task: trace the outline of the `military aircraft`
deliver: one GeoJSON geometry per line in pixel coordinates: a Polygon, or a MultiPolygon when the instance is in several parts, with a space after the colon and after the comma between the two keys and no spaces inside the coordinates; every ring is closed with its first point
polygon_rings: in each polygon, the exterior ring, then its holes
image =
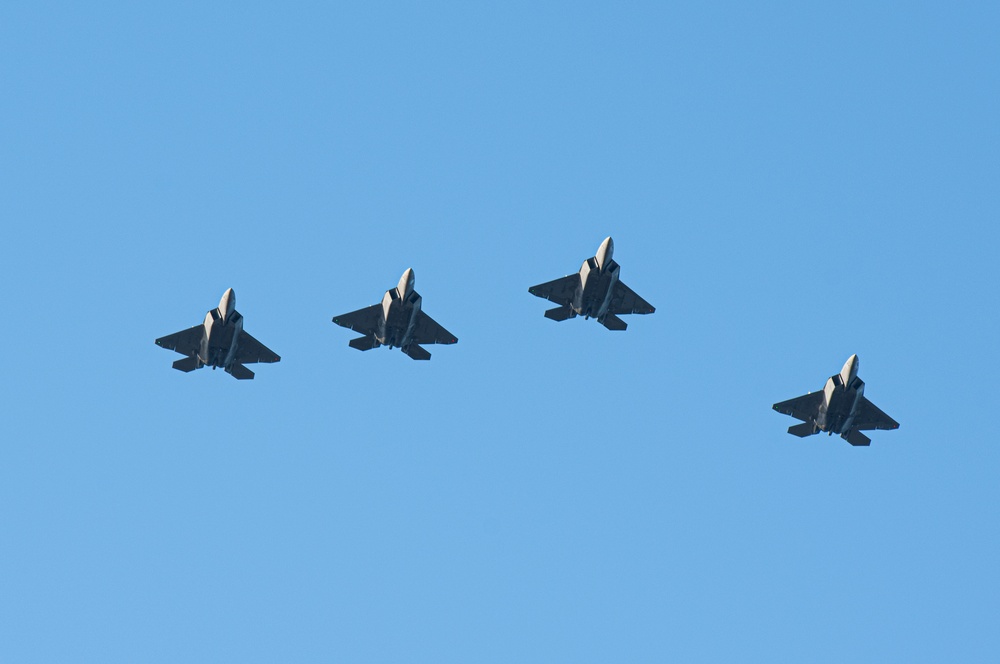
{"type": "Polygon", "coordinates": [[[864,396],[864,383],[858,376],[859,360],[856,354],[848,359],[840,373],[829,378],[823,390],[772,405],[774,410],[803,421],[805,423],[790,427],[787,432],[803,438],[823,431],[830,435],[837,433],[853,446],[868,446],[872,440],[860,432],[864,430],[889,430],[898,428],[899,424],[883,412],[864,396]]]}
{"type": "Polygon", "coordinates": [[[243,317],[235,308],[236,297],[231,287],[223,294],[218,308],[208,312],[202,324],[155,340],[156,345],[188,356],[183,359],[175,361],[172,366],[180,371],[189,372],[204,366],[220,367],[239,380],[254,379],[254,373],[243,365],[256,362],[271,363],[280,361],[280,357],[262,344],[243,329],[243,317]]]}
{"type": "Polygon", "coordinates": [[[422,311],[422,298],[414,289],[415,277],[412,269],[406,269],[396,287],[386,291],[380,303],[349,313],[333,317],[332,322],[365,335],[348,342],[351,347],[364,351],[384,345],[390,348],[397,347],[414,360],[429,360],[432,355],[418,344],[454,344],[458,339],[422,311]]]}
{"type": "Polygon", "coordinates": [[[625,330],[628,325],[617,316],[628,314],[652,314],[656,309],[619,280],[620,265],[612,259],[614,244],[612,238],[608,237],[601,244],[595,256],[587,259],[583,264],[579,272],[529,288],[531,294],[551,301],[561,306],[546,311],[544,316],[559,322],[581,315],[588,319],[594,317],[609,330],[625,330]]]}

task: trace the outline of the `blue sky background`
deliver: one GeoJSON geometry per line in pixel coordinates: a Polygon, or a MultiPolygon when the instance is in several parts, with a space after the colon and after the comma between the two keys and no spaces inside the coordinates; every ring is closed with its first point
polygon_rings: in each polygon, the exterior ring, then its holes
{"type": "Polygon", "coordinates": [[[6,312],[0,441],[0,662],[230,662],[997,661],[1000,594],[996,418],[1000,57],[996,3],[676,3],[214,3],[7,3],[0,8],[0,291],[6,312]],[[658,308],[620,334],[580,320],[554,324],[527,287],[574,271],[610,234],[624,280],[658,308]],[[836,438],[795,439],[770,404],[820,387],[855,352],[870,398],[902,424],[859,450],[836,438]],[[419,364],[394,351],[355,352],[331,317],[375,302],[411,266],[427,311],[461,339],[419,364]],[[230,286],[249,330],[284,358],[245,383],[209,370],[183,375],[152,339],[197,324],[230,286]]]}

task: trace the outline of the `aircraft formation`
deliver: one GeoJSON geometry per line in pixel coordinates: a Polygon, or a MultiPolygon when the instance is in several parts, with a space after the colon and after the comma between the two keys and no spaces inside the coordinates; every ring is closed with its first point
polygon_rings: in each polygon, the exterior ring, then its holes
{"type": "MultiPolygon", "coordinates": [[[[613,259],[614,243],[609,236],[602,242],[594,256],[586,259],[578,272],[528,288],[529,293],[559,305],[544,312],[544,316],[555,321],[564,321],[578,316],[595,319],[610,331],[625,331],[628,325],[618,316],[655,313],[655,308],[620,280],[620,265],[613,259]]],[[[362,334],[347,344],[361,352],[380,347],[397,348],[414,360],[429,360],[431,355],[422,345],[457,343],[457,338],[422,310],[422,297],[414,290],[415,276],[411,267],[403,273],[396,287],[387,290],[379,303],[333,317],[333,323],[362,334]]],[[[871,441],[862,431],[898,429],[899,424],[864,396],[865,383],[858,376],[859,358],[852,354],[839,373],[830,377],[822,390],[774,404],[773,409],[803,422],[788,429],[788,433],[802,438],[822,432],[838,434],[853,446],[868,446],[871,441]]],[[[171,365],[176,369],[187,373],[206,366],[220,368],[239,380],[253,379],[255,374],[245,364],[280,362],[280,357],[244,330],[243,316],[236,310],[236,294],[231,287],[223,295],[217,308],[207,312],[202,324],[156,339],[155,344],[186,356],[171,365]]]]}

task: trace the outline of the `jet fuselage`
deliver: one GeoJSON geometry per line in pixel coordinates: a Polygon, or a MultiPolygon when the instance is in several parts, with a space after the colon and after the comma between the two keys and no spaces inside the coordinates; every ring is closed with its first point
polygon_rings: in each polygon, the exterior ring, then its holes
{"type": "Polygon", "coordinates": [[[243,328],[243,317],[235,309],[235,294],[233,289],[228,289],[223,295],[218,308],[208,312],[203,324],[205,331],[198,356],[199,361],[204,365],[224,368],[231,365],[237,352],[239,336],[243,328]]]}
{"type": "Polygon", "coordinates": [[[245,364],[280,362],[280,357],[245,331],[243,317],[236,309],[236,299],[233,289],[227,289],[220,301],[219,306],[206,314],[203,323],[155,340],[156,345],[186,356],[172,364],[173,368],[186,373],[208,366],[221,368],[238,380],[249,380],[254,378],[254,372],[247,368],[245,364]]]}
{"type": "Polygon", "coordinates": [[[422,297],[414,290],[415,280],[413,269],[406,269],[396,287],[386,291],[379,303],[334,317],[333,323],[360,332],[363,336],[350,340],[347,345],[360,351],[366,351],[382,346],[397,347],[413,360],[430,360],[431,354],[421,346],[427,344],[454,344],[458,339],[422,311],[422,297]]]}
{"type": "Polygon", "coordinates": [[[857,355],[852,355],[844,365],[841,372],[830,377],[826,382],[822,391],[809,393],[774,404],[772,408],[780,413],[794,417],[803,423],[789,427],[788,433],[803,439],[823,431],[831,435],[835,433],[841,435],[851,446],[864,447],[871,443],[871,439],[861,432],[876,429],[890,430],[899,428],[899,423],[878,408],[864,395],[865,384],[858,375],[859,363],[857,355]]]}
{"type": "Polygon", "coordinates": [[[382,319],[375,337],[378,344],[387,346],[404,348],[409,345],[412,332],[422,305],[422,297],[414,292],[414,274],[412,269],[407,269],[402,276],[397,287],[386,291],[381,303],[382,309],[382,319]]]}
{"type": "Polygon", "coordinates": [[[584,261],[580,270],[580,285],[574,297],[571,307],[576,315],[581,315],[587,317],[602,318],[608,311],[619,277],[620,267],[612,258],[614,247],[613,240],[609,236],[601,244],[595,256],[584,261]]]}
{"type": "Polygon", "coordinates": [[[816,424],[819,429],[830,434],[844,434],[852,428],[857,407],[860,402],[864,392],[864,383],[857,375],[859,362],[856,355],[852,355],[845,364],[842,372],[830,377],[824,387],[824,398],[819,408],[816,424]]]}

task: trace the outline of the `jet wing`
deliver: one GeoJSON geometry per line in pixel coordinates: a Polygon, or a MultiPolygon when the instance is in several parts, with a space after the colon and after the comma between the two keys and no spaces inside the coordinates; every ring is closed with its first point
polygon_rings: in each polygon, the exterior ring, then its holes
{"type": "Polygon", "coordinates": [[[580,277],[578,272],[558,279],[538,285],[529,288],[529,292],[536,296],[547,299],[557,304],[564,306],[570,304],[573,300],[580,283],[580,277]]]}
{"type": "Polygon", "coordinates": [[[869,400],[863,396],[857,406],[852,427],[859,430],[889,430],[898,428],[899,424],[894,420],[882,411],[869,400]]]}
{"type": "Polygon", "coordinates": [[[630,288],[619,280],[615,286],[615,290],[612,299],[610,303],[608,312],[616,315],[627,314],[650,314],[655,312],[655,308],[638,295],[630,288]]]}
{"type": "Polygon", "coordinates": [[[156,345],[182,354],[190,357],[195,355],[199,352],[204,331],[204,325],[198,325],[182,331],[156,339],[155,341],[156,345]]]}
{"type": "Polygon", "coordinates": [[[257,363],[272,363],[280,361],[280,357],[275,353],[269,349],[247,332],[244,331],[240,333],[238,340],[238,347],[235,359],[235,362],[240,364],[257,363]]]}
{"type": "Polygon", "coordinates": [[[814,421],[818,414],[820,404],[822,403],[824,391],[817,391],[773,405],[773,409],[780,413],[785,414],[806,422],[814,421]]]}
{"type": "Polygon", "coordinates": [[[411,335],[410,343],[423,344],[453,344],[457,342],[457,338],[440,325],[424,312],[420,310],[411,335]]]}
{"type": "Polygon", "coordinates": [[[382,315],[382,308],[381,304],[377,304],[342,315],[336,316],[332,319],[334,323],[349,329],[351,329],[366,335],[373,335],[378,330],[378,326],[382,315]]]}

